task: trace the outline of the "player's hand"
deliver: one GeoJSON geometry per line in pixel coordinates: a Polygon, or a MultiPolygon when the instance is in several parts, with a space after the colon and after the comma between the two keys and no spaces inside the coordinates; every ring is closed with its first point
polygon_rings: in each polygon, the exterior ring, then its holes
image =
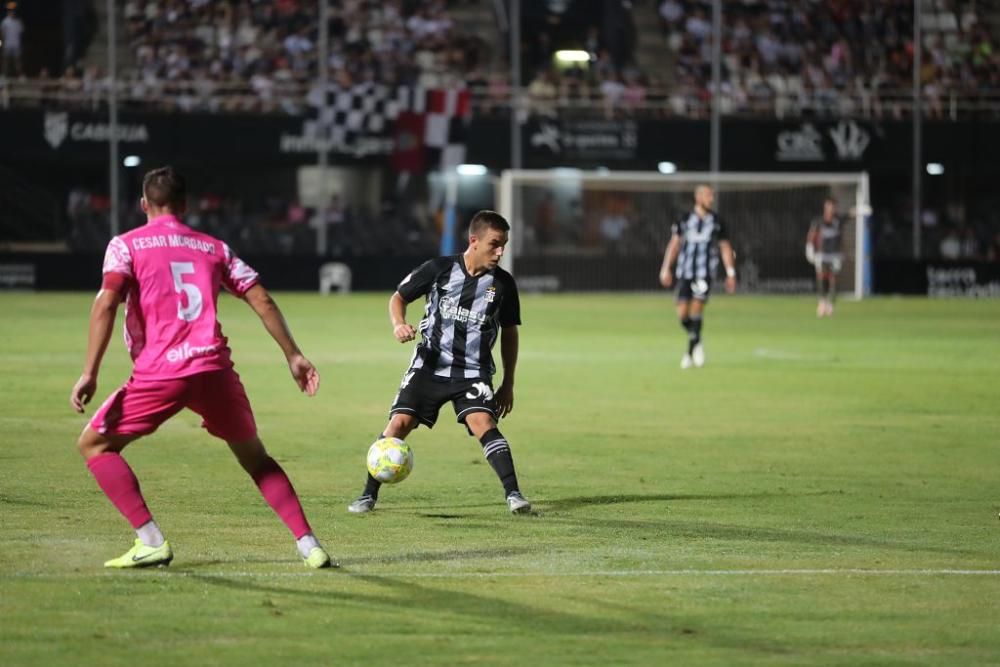
{"type": "Polygon", "coordinates": [[[660,279],[661,285],[665,288],[671,288],[673,283],[674,278],[673,273],[669,271],[665,271],[660,273],[660,279]]]}
{"type": "Polygon", "coordinates": [[[727,293],[731,294],[735,293],[737,284],[736,281],[736,276],[727,277],[725,282],[725,286],[727,293]]]}
{"type": "Polygon", "coordinates": [[[96,391],[97,385],[96,378],[87,374],[83,374],[75,384],[71,392],[70,401],[71,406],[77,412],[82,414],[84,411],[84,406],[89,403],[96,391]]]}
{"type": "Polygon", "coordinates": [[[507,416],[512,412],[514,400],[513,395],[513,386],[504,381],[495,393],[495,401],[497,409],[497,415],[498,419],[507,416]]]}
{"type": "Polygon", "coordinates": [[[310,361],[300,354],[296,354],[289,358],[288,363],[290,371],[300,390],[309,396],[313,396],[317,393],[320,382],[320,377],[318,372],[310,361]]]}
{"type": "Polygon", "coordinates": [[[404,322],[404,323],[395,326],[392,333],[399,343],[405,343],[414,340],[416,336],[416,331],[412,325],[404,322]]]}

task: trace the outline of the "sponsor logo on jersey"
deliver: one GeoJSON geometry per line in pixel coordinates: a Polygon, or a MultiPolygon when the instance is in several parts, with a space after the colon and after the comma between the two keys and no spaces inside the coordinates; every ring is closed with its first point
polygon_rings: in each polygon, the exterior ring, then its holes
{"type": "Polygon", "coordinates": [[[458,322],[476,322],[482,325],[487,321],[487,317],[485,313],[478,311],[474,311],[459,305],[457,300],[452,297],[445,297],[441,299],[441,303],[439,308],[442,318],[447,319],[452,319],[458,322]]]}
{"type": "Polygon", "coordinates": [[[206,356],[218,351],[220,346],[216,344],[205,346],[193,346],[188,342],[184,342],[183,344],[170,349],[166,354],[167,361],[171,363],[176,363],[197,357],[206,356]]]}

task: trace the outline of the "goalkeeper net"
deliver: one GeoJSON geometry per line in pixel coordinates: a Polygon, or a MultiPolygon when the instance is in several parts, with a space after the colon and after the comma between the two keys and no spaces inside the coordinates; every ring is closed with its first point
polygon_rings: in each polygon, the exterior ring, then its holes
{"type": "Polygon", "coordinates": [[[722,173],[663,174],[646,172],[606,172],[559,169],[551,170],[509,170],[502,173],[498,188],[499,212],[512,223],[511,240],[504,259],[505,267],[515,273],[522,290],[649,290],[659,288],[658,273],[673,224],[693,208],[693,191],[700,184],[712,185],[716,193],[715,207],[735,250],[740,290],[753,292],[796,293],[813,292],[815,269],[805,257],[805,241],[810,224],[821,216],[825,197],[833,197],[843,221],[843,260],[838,289],[861,298],[868,290],[869,264],[865,248],[868,207],[868,180],[866,174],[722,173]]]}

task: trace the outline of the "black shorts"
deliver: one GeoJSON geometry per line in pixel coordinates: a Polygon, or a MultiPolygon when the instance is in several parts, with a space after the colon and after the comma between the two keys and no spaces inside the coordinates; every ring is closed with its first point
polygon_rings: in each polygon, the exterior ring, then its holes
{"type": "Polygon", "coordinates": [[[843,261],[840,253],[819,253],[816,257],[817,261],[816,266],[818,273],[829,273],[838,274],[841,270],[843,261]]]}
{"type": "Polygon", "coordinates": [[[440,409],[445,403],[452,401],[458,422],[464,424],[466,415],[476,412],[485,412],[497,419],[496,405],[491,380],[480,378],[461,379],[443,378],[424,371],[408,371],[404,376],[398,393],[390,410],[390,417],[398,413],[415,415],[420,423],[432,428],[437,420],[440,409]]]}
{"type": "Polygon", "coordinates": [[[711,289],[711,281],[706,279],[678,279],[676,299],[679,302],[687,302],[695,300],[707,303],[711,289]]]}

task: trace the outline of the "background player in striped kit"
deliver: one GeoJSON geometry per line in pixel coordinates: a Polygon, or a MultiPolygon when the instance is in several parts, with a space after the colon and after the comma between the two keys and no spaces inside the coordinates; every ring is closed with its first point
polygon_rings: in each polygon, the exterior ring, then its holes
{"type": "MultiPolygon", "coordinates": [[[[509,223],[497,213],[483,210],[474,215],[469,225],[469,245],[464,254],[431,259],[406,276],[390,299],[389,312],[395,338],[402,344],[415,339],[416,331],[406,320],[406,306],[421,296],[426,298],[425,314],[419,325],[421,337],[392,406],[383,436],[404,439],[422,423],[432,429],[442,406],[451,401],[459,423],[464,423],[470,434],[480,440],[484,455],[502,482],[508,507],[512,513],[528,513],[532,507],[520,492],[509,444],[497,428],[497,421],[512,412],[514,376],[518,353],[519,297],[513,276],[498,266],[508,240],[509,223]],[[496,369],[491,352],[499,331],[504,372],[503,381],[494,394],[492,379],[496,369]]],[[[352,514],[370,512],[377,502],[380,483],[369,475],[362,495],[347,507],[352,514]]]]}
{"type": "Polygon", "coordinates": [[[701,333],[704,309],[710,296],[711,285],[719,260],[720,250],[726,273],[726,290],[730,293],[735,292],[736,278],[734,254],[723,227],[717,215],[712,209],[715,194],[709,185],[699,185],[694,192],[695,204],[691,211],[672,226],[672,235],[665,252],[659,278],[662,285],[669,289],[677,278],[677,315],[688,336],[688,348],[681,361],[681,368],[700,367],[705,364],[705,354],[701,339],[701,333]]]}
{"type": "Polygon", "coordinates": [[[836,279],[842,265],[843,233],[843,220],[836,212],[836,200],[830,196],[824,199],[823,215],[813,220],[810,226],[806,243],[807,260],[815,265],[818,296],[817,317],[832,316],[836,292],[836,279]]]}

